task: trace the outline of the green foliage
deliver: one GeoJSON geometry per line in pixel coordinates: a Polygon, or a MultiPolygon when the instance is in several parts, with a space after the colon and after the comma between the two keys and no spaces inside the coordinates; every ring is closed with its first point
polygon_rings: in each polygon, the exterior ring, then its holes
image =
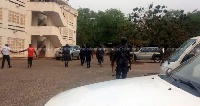
{"type": "Polygon", "coordinates": [[[78,8],[79,14],[78,19],[77,36],[78,40],[78,44],[88,44],[94,47],[95,46],[103,44],[114,43],[119,43],[119,37],[120,39],[119,30],[121,25],[125,22],[126,22],[124,15],[122,12],[116,9],[111,9],[107,10],[104,12],[100,11],[97,13],[86,8],[87,9],[84,9],[80,8],[79,10],[78,8]]]}
{"type": "Polygon", "coordinates": [[[151,3],[148,8],[140,7],[133,8],[133,12],[127,15],[129,17],[125,17],[123,13],[119,10],[115,9],[110,9],[105,11],[101,11],[95,12],[87,8],[82,8],[78,9],[79,14],[78,18],[77,37],[77,42],[79,45],[84,44],[88,44],[94,47],[98,45],[112,43],[119,43],[122,36],[126,36],[128,39],[128,43],[137,46],[147,46],[152,45],[166,47],[166,48],[171,47],[176,47],[183,43],[188,38],[196,36],[200,34],[200,12],[196,10],[194,12],[186,14],[185,15],[184,10],[168,10],[166,6],[159,5],[155,6],[151,3]]]}

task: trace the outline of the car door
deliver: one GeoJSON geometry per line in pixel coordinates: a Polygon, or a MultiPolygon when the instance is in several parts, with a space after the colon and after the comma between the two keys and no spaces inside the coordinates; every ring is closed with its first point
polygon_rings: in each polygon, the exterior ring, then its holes
{"type": "Polygon", "coordinates": [[[148,48],[147,51],[145,58],[147,60],[151,60],[153,55],[154,55],[157,50],[156,48],[148,48]]]}
{"type": "Polygon", "coordinates": [[[74,57],[78,57],[80,52],[80,47],[78,46],[74,46],[73,49],[73,55],[74,57]]]}
{"type": "Polygon", "coordinates": [[[144,47],[142,48],[138,51],[138,52],[136,56],[137,56],[137,59],[141,60],[145,60],[146,58],[147,49],[148,48],[144,47]]]}

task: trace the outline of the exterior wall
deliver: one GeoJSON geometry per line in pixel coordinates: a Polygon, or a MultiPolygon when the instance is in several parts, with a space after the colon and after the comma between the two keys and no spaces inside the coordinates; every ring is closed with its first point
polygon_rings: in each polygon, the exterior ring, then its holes
{"type": "MultiPolygon", "coordinates": [[[[0,5],[1,15],[0,21],[1,25],[0,30],[0,43],[1,49],[5,44],[9,44],[9,47],[14,51],[16,51],[24,49],[26,47],[26,43],[29,38],[30,37],[26,37],[26,9],[25,4],[26,0],[18,0],[20,1],[14,0],[9,0],[11,1],[5,0],[0,0],[0,5]]],[[[16,54],[11,53],[11,56],[20,57],[22,57],[26,55],[26,53],[14,53],[16,54]]]]}
{"type": "MultiPolygon", "coordinates": [[[[3,47],[6,43],[9,44],[9,45],[12,50],[17,51],[22,49],[26,49],[28,46],[28,44],[32,43],[33,47],[37,48],[40,44],[45,38],[45,42],[43,42],[42,47],[46,46],[45,50],[46,48],[45,56],[48,57],[53,57],[55,52],[55,48],[58,47],[59,43],[61,44],[60,46],[67,44],[74,45],[76,45],[76,41],[77,15],[78,15],[77,10],[74,9],[70,7],[70,6],[63,2],[61,2],[65,0],[59,0],[59,2],[47,2],[41,3],[40,1],[40,4],[48,5],[50,4],[54,6],[60,6],[60,7],[53,10],[46,11],[46,9],[44,5],[44,9],[41,5],[40,8],[35,8],[39,10],[31,10],[30,7],[31,3],[38,1],[39,0],[0,0],[0,47],[3,47]],[[62,25],[59,24],[62,22],[67,22],[62,25]],[[58,3],[64,3],[66,5],[60,4],[58,3]],[[52,30],[45,30],[49,28],[52,30]],[[63,8],[60,11],[59,8],[63,8]],[[63,25],[67,25],[65,26],[63,28],[63,25]],[[39,28],[34,28],[32,27],[37,27],[39,28]],[[48,27],[48,26],[52,26],[53,27],[48,27]],[[30,5],[27,4],[30,3],[30,5]],[[37,24],[40,23],[40,25],[37,24]]],[[[27,56],[27,52],[22,52],[24,53],[19,53],[15,54],[11,53],[11,57],[25,57],[27,56]]],[[[36,5],[32,5],[36,7],[38,6],[36,5]]],[[[40,53],[40,51],[37,52],[40,53]]]]}

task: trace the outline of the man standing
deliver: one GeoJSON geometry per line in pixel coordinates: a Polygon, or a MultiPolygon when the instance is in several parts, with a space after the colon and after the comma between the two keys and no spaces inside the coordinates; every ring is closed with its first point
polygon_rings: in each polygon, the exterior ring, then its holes
{"type": "Polygon", "coordinates": [[[67,43],[63,48],[63,58],[65,63],[65,67],[68,67],[68,63],[70,59],[70,52],[69,45],[67,43]]]}
{"type": "Polygon", "coordinates": [[[32,66],[32,62],[34,54],[34,52],[37,58],[37,54],[35,50],[32,46],[33,45],[29,44],[29,47],[26,49],[18,52],[23,52],[28,51],[28,68],[31,68],[32,66]]]}
{"type": "MultiPolygon", "coordinates": [[[[116,47],[114,45],[113,47],[110,51],[109,55],[110,59],[111,64],[112,62],[112,61],[114,58],[116,51],[116,47]]],[[[112,76],[114,76],[114,69],[112,65],[112,76]]]]}
{"type": "Polygon", "coordinates": [[[91,55],[93,58],[92,52],[89,45],[87,45],[86,48],[85,52],[87,65],[87,68],[90,68],[91,67],[90,63],[91,59],[91,55]]]}
{"type": "Polygon", "coordinates": [[[123,37],[122,36],[121,43],[121,44],[117,46],[116,51],[116,53],[113,60],[112,59],[111,65],[113,68],[115,60],[117,61],[116,74],[116,79],[121,79],[119,78],[125,79],[127,76],[127,74],[130,68],[131,71],[131,65],[130,54],[130,50],[127,45],[127,38],[123,37]]]}
{"type": "Polygon", "coordinates": [[[9,52],[16,53],[18,53],[13,51],[8,47],[8,44],[4,44],[6,45],[2,48],[1,52],[3,56],[2,64],[1,69],[5,68],[4,67],[5,60],[7,60],[9,67],[9,68],[13,67],[10,65],[10,59],[9,52]]]}
{"type": "Polygon", "coordinates": [[[81,51],[80,49],[80,53],[79,56],[80,54],[81,65],[83,65],[85,61],[85,46],[82,46],[81,51]]]}
{"type": "Polygon", "coordinates": [[[103,68],[104,55],[104,51],[102,47],[103,46],[99,46],[99,49],[97,51],[97,58],[101,68],[102,66],[103,68]]]}

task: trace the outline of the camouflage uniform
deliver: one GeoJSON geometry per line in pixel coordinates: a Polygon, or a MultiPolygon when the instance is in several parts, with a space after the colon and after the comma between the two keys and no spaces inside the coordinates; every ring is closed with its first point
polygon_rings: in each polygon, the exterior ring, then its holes
{"type": "Polygon", "coordinates": [[[63,56],[65,64],[65,67],[68,67],[68,63],[70,59],[70,50],[68,45],[67,45],[63,47],[63,56]]]}
{"type": "Polygon", "coordinates": [[[130,50],[126,44],[127,42],[127,38],[123,37],[121,41],[121,44],[116,47],[116,52],[113,60],[112,61],[111,65],[113,66],[114,64],[115,59],[117,63],[116,72],[116,79],[120,79],[121,78],[123,79],[127,77],[127,74],[129,70],[129,68],[131,69],[130,53],[130,50]],[[130,67],[129,65],[130,63],[130,67]]]}

